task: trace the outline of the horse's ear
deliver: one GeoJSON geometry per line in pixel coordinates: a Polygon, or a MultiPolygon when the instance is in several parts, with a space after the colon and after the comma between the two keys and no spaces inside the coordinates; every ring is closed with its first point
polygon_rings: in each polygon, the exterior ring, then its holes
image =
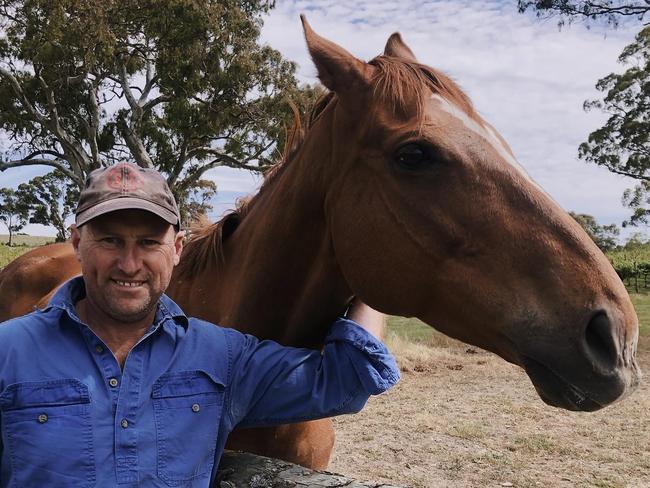
{"type": "Polygon", "coordinates": [[[309,52],[317,68],[319,78],[324,86],[340,95],[352,89],[368,85],[374,68],[370,65],[360,60],[338,45],[316,34],[306,20],[305,15],[300,15],[309,52]]]}
{"type": "Polygon", "coordinates": [[[384,51],[384,55],[387,56],[401,58],[409,61],[418,62],[415,56],[411,50],[402,39],[400,33],[394,32],[389,38],[386,44],[384,51]]]}

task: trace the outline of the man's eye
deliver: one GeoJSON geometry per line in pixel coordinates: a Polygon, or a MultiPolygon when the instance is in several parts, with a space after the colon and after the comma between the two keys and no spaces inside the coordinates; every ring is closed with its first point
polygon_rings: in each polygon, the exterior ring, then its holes
{"type": "Polygon", "coordinates": [[[104,237],[100,239],[101,242],[108,245],[116,245],[119,243],[117,238],[111,237],[104,237]]]}
{"type": "Polygon", "coordinates": [[[148,247],[152,247],[157,246],[160,244],[157,240],[151,239],[143,239],[141,242],[143,246],[148,247]]]}

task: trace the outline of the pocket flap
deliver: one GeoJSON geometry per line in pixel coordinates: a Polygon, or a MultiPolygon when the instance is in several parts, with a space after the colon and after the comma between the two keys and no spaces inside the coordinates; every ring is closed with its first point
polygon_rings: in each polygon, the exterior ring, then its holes
{"type": "Polygon", "coordinates": [[[88,387],[77,379],[62,379],[60,380],[18,383],[12,384],[7,386],[0,396],[0,407],[2,411],[41,406],[52,406],[90,403],[90,397],[88,387]]]}
{"type": "Polygon", "coordinates": [[[204,393],[216,393],[223,390],[225,382],[216,376],[204,371],[195,370],[193,371],[186,371],[167,373],[158,378],[153,386],[152,398],[181,397],[204,393]]]}

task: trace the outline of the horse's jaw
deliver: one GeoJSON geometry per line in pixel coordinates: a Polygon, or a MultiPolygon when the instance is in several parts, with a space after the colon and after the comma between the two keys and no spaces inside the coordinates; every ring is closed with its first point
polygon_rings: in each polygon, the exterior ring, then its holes
{"type": "Polygon", "coordinates": [[[641,373],[636,362],[633,360],[631,367],[625,370],[612,372],[605,381],[601,381],[594,385],[595,389],[585,389],[589,386],[580,386],[568,381],[549,367],[531,358],[523,357],[523,366],[541,399],[549,405],[573,411],[596,411],[626,397],[636,389],[641,379],[641,373]]]}
{"type": "MultiPolygon", "coordinates": [[[[517,321],[510,327],[500,324],[498,333],[479,334],[468,330],[470,324],[464,323],[464,327],[449,327],[437,313],[434,317],[421,317],[424,322],[449,336],[492,352],[509,362],[524,369],[541,399],[548,405],[572,411],[595,411],[619,401],[633,392],[639,385],[642,375],[635,356],[638,336],[630,337],[623,335],[619,338],[607,335],[611,329],[623,329],[615,325],[610,327],[609,318],[603,320],[603,313],[592,316],[588,322],[581,337],[568,337],[560,343],[549,331],[557,330],[559,334],[568,327],[549,322],[517,321]],[[548,347],[551,343],[556,345],[548,347]]],[[[483,323],[482,331],[489,329],[483,323]]],[[[610,316],[615,316],[615,312],[610,312],[610,316]]]]}

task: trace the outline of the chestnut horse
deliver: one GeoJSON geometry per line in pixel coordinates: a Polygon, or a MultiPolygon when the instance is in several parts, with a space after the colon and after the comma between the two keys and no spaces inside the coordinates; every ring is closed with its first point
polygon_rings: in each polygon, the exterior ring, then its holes
{"type": "MultiPolygon", "coordinates": [[[[446,75],[419,63],[397,33],[391,36],[382,55],[366,63],[313,32],[303,18],[307,43],[321,81],[330,91],[314,108],[305,127],[282,162],[271,171],[258,194],[240,209],[198,233],[189,242],[167,293],[189,314],[288,345],[320,348],[331,322],[340,315],[353,295],[386,314],[417,317],[448,335],[486,349],[525,369],[542,399],[551,406],[592,412],[624,396],[638,384],[639,372],[634,357],[638,332],[637,317],[624,287],[608,261],[578,224],[532,181],[519,166],[505,141],[475,112],[467,96],[446,75]]],[[[57,284],[79,272],[69,244],[40,248],[17,259],[0,274],[0,321],[43,305],[57,284]]],[[[326,420],[259,430],[236,431],[228,445],[318,468],[326,467],[333,441],[332,423],[326,420]]]]}

